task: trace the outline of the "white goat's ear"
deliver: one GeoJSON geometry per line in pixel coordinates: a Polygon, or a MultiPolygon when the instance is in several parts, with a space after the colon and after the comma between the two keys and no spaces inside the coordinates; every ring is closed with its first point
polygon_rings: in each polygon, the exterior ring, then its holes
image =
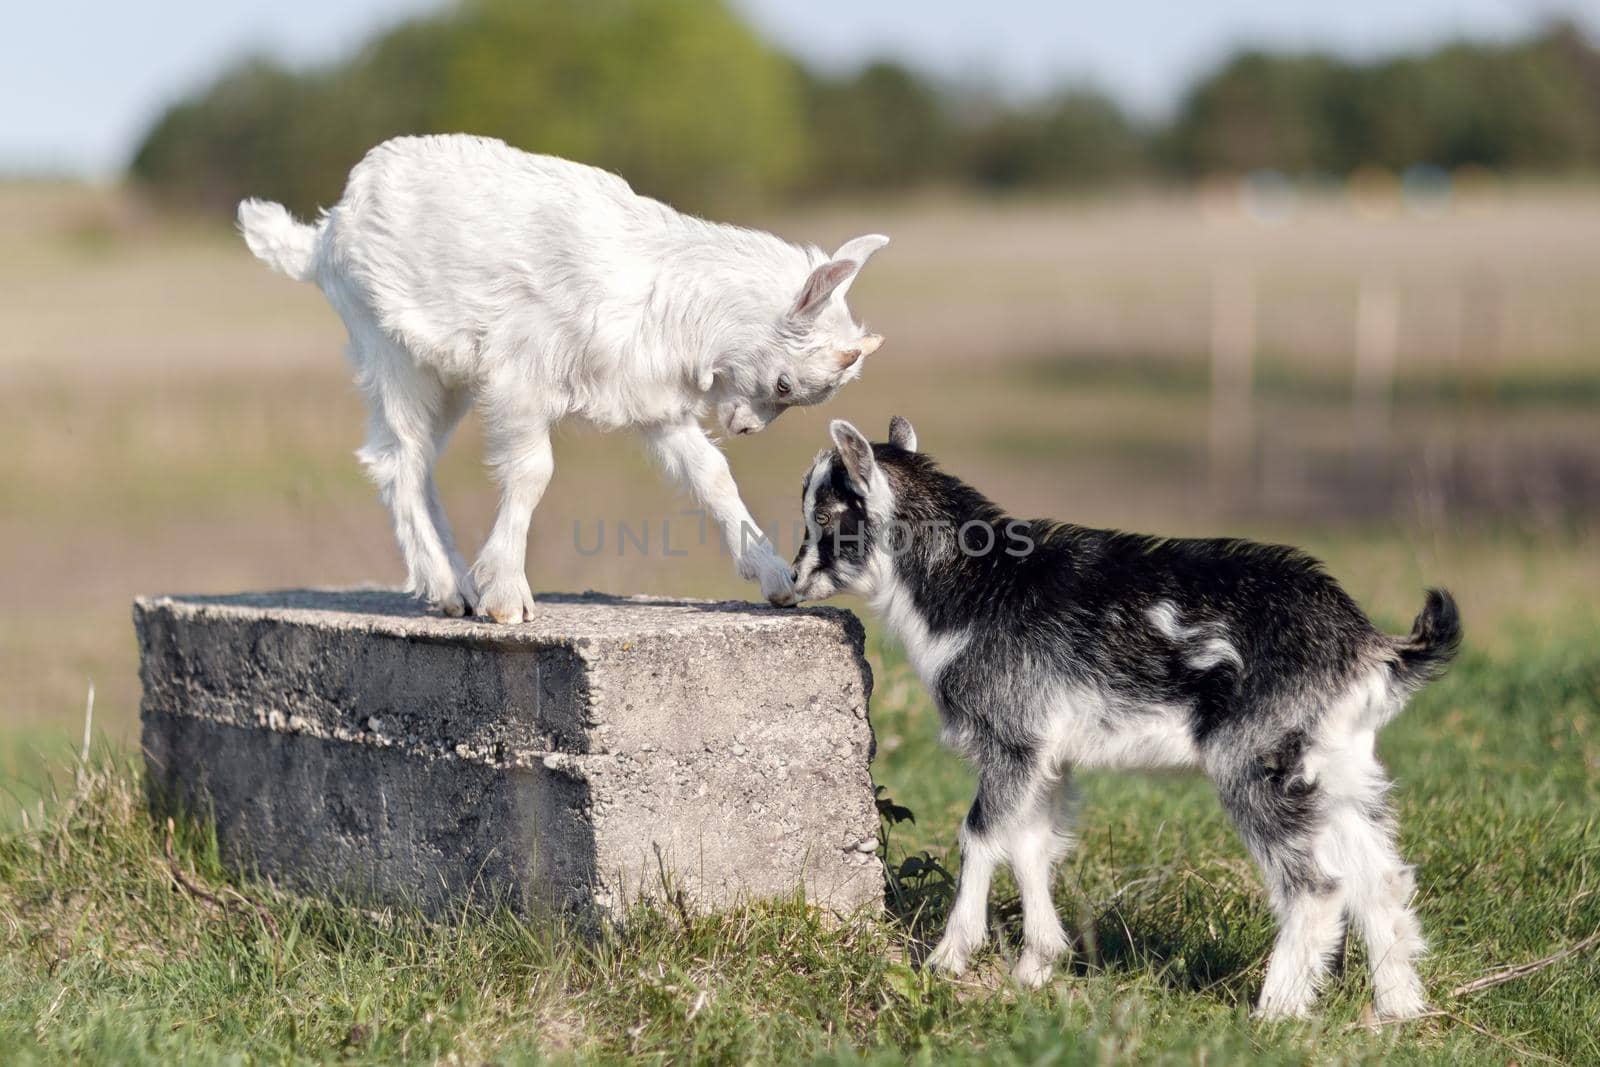
{"type": "MultiPolygon", "coordinates": [[[[834,297],[840,301],[844,300],[860,270],[875,252],[889,243],[889,237],[879,234],[871,234],[856,237],[844,243],[835,253],[833,257],[835,261],[850,261],[857,264],[856,270],[850,273],[835,290],[834,297]]],[[[866,349],[863,354],[870,354],[870,349],[866,349]]]]}
{"type": "Polygon", "coordinates": [[[847,473],[854,487],[863,497],[867,497],[872,476],[876,469],[876,463],[870,443],[854,426],[844,420],[834,420],[830,425],[830,435],[843,462],[847,473]]]}
{"type": "Polygon", "coordinates": [[[917,448],[917,440],[915,431],[911,423],[903,417],[896,415],[891,418],[889,426],[889,441],[898,448],[908,452],[915,452],[917,448]]]}
{"type": "Polygon", "coordinates": [[[835,291],[846,285],[858,270],[860,265],[857,261],[835,259],[818,266],[810,275],[802,287],[790,314],[798,318],[811,318],[821,311],[835,291]]]}
{"type": "Polygon", "coordinates": [[[856,237],[842,245],[828,262],[816,268],[804,284],[791,312],[795,317],[812,317],[820,311],[831,297],[844,298],[859,271],[872,254],[890,242],[886,236],[873,234],[856,237]]]}
{"type": "Polygon", "coordinates": [[[836,354],[836,364],[839,371],[847,370],[863,357],[870,355],[881,346],[883,338],[878,334],[862,336],[853,346],[840,350],[836,354]]]}
{"type": "Polygon", "coordinates": [[[889,243],[889,237],[879,234],[869,234],[853,238],[841,245],[832,258],[836,260],[851,260],[863,265],[877,251],[889,243]]]}

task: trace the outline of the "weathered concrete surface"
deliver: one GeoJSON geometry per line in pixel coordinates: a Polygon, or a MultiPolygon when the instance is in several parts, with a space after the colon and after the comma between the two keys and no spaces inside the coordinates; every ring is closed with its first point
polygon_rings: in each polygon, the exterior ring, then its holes
{"type": "Polygon", "coordinates": [[[441,910],[468,897],[495,897],[525,909],[546,905],[616,914],[637,898],[659,894],[663,877],[700,907],[803,890],[816,903],[843,911],[880,902],[883,889],[871,779],[870,677],[857,619],[838,609],[779,610],[749,604],[585,596],[541,595],[537,621],[513,627],[431,616],[398,592],[290,592],[234,596],[140,598],[134,612],[141,649],[143,739],[154,803],[209,811],[229,859],[296,888],[441,910]]]}

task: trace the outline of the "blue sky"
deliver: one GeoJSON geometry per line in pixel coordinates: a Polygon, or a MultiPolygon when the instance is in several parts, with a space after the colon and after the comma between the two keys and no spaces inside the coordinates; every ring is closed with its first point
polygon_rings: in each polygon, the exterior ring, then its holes
{"type": "MultiPolygon", "coordinates": [[[[1300,48],[1318,47],[1363,56],[1402,50],[1456,36],[1493,38],[1522,33],[1555,14],[1577,17],[1600,39],[1600,0],[1061,0],[734,0],[768,36],[819,66],[846,69],[877,53],[893,55],[940,74],[1024,95],[1070,79],[1099,84],[1142,115],[1161,115],[1191,79],[1241,43],[1300,48]]],[[[53,170],[104,176],[121,169],[149,118],[176,96],[213,75],[232,58],[246,51],[263,51],[297,63],[324,60],[347,52],[378,26],[439,5],[433,0],[44,0],[15,0],[0,19],[0,171],[53,170]]]]}

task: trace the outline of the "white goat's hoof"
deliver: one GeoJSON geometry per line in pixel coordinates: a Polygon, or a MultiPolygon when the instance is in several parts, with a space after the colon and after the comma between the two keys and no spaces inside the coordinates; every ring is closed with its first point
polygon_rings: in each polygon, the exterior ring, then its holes
{"type": "Polygon", "coordinates": [[[474,601],[474,592],[470,582],[453,575],[419,587],[418,597],[428,605],[448,617],[461,617],[472,612],[474,601]]]}
{"type": "Polygon", "coordinates": [[[535,610],[534,601],[525,576],[521,576],[506,580],[486,580],[480,591],[477,607],[477,614],[502,624],[516,624],[532,620],[535,610]]]}
{"type": "Polygon", "coordinates": [[[755,573],[749,577],[759,582],[763,597],[774,606],[791,607],[799,602],[795,592],[793,577],[790,567],[769,550],[763,557],[755,562],[755,573]]]}

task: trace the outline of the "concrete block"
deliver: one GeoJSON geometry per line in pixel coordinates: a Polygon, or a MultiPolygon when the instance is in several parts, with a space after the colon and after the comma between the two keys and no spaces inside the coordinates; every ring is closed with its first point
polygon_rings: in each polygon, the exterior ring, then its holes
{"type": "Polygon", "coordinates": [[[659,895],[664,879],[700,908],[803,890],[809,900],[843,912],[881,902],[885,876],[874,851],[878,824],[869,769],[874,744],[867,712],[871,686],[860,624],[850,612],[829,608],[773,609],[753,604],[544,594],[536,622],[511,627],[431,616],[400,593],[364,590],[141,598],[133,609],[141,652],[143,742],[153,805],[199,812],[214,820],[226,858],[289,887],[372,903],[406,903],[439,913],[470,899],[616,915],[638,898],[659,895]]]}

